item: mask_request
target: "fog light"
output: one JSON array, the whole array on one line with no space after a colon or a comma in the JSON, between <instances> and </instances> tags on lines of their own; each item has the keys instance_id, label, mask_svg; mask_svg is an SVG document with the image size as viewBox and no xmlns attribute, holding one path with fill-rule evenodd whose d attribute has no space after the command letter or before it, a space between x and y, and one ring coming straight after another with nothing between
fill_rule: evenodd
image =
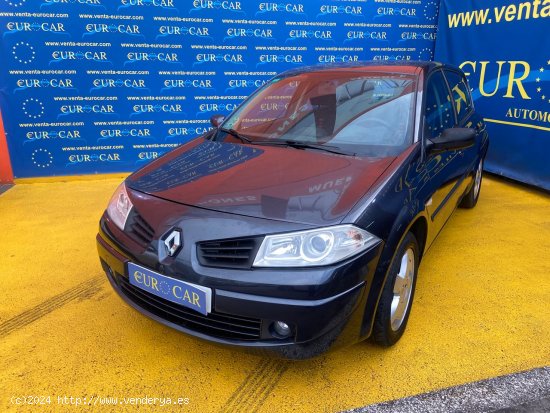
<instances>
[{"instance_id":1,"label":"fog light","mask_svg":"<svg viewBox=\"0 0 550 413\"><path fill-rule=\"evenodd\" d=\"M272 324L273 328L273 330L276 334L282 338L284 338L288 337L291 333L291 329L289 325L284 322L280 321L277 321Z\"/></svg>"}]
</instances>

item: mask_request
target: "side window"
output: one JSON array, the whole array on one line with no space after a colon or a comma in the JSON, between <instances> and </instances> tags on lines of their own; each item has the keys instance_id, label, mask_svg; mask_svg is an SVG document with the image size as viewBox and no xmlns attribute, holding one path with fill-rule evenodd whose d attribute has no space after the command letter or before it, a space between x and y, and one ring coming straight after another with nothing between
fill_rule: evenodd
<instances>
[{"instance_id":1,"label":"side window","mask_svg":"<svg viewBox=\"0 0 550 413\"><path fill-rule=\"evenodd\" d=\"M424 123L425 133L428 138L434 138L440 135L444 129L451 128L454 126L454 115L451 101L446 82L440 70L430 76L428 81L426 101L425 119Z\"/></svg>"},{"instance_id":2,"label":"side window","mask_svg":"<svg viewBox=\"0 0 550 413\"><path fill-rule=\"evenodd\" d=\"M456 109L458 117L458 123L462 122L466 116L473 108L471 97L469 90L466 83L461 75L455 72L450 71L446 71L445 75L448 81L451 92Z\"/></svg>"}]
</instances>

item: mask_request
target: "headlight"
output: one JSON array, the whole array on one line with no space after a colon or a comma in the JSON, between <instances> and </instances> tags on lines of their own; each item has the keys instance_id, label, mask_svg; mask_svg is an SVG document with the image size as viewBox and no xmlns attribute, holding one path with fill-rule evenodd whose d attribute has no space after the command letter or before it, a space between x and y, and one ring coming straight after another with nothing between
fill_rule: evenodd
<instances>
[{"instance_id":1,"label":"headlight","mask_svg":"<svg viewBox=\"0 0 550 413\"><path fill-rule=\"evenodd\" d=\"M319 266L332 264L362 252L380 241L378 238L364 230L352 225L340 225L332 227L274 235L269 235L265 237L256 255L253 266L258 267L296 267Z\"/></svg>"},{"instance_id":2,"label":"headlight","mask_svg":"<svg viewBox=\"0 0 550 413\"><path fill-rule=\"evenodd\" d=\"M126 188L123 182L116 190L111 199L109 203L107 208L107 212L113 222L123 231L128 217L133 205L127 194Z\"/></svg>"}]
</instances>

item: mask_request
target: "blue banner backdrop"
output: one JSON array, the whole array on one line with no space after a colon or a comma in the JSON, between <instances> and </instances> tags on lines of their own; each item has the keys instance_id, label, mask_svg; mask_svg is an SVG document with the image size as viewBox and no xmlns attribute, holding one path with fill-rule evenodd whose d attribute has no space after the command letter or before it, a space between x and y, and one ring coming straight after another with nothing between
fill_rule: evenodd
<instances>
[{"instance_id":1,"label":"blue banner backdrop","mask_svg":"<svg viewBox=\"0 0 550 413\"><path fill-rule=\"evenodd\" d=\"M461 67L468 76L476 108L486 119L491 141L485 169L489 171L550 190L550 4L549 0L512 1L508 0L442 0L439 20L435 59L452 63Z\"/></svg>"},{"instance_id":2,"label":"blue banner backdrop","mask_svg":"<svg viewBox=\"0 0 550 413\"><path fill-rule=\"evenodd\" d=\"M15 177L64 175L132 171L157 156L209 129L209 117L215 113L227 114L250 93L280 71L302 65L371 59L392 60L432 59L438 6L434 0L378 0L358 1L305 0L301 2L268 2L201 0L0 0L1 105Z\"/></svg>"}]
</instances>

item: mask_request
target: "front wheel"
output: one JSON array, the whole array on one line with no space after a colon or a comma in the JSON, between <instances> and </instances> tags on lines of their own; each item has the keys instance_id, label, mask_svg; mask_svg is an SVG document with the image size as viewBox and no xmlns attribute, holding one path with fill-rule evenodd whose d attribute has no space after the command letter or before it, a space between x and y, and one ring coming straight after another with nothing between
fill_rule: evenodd
<instances>
[{"instance_id":1,"label":"front wheel","mask_svg":"<svg viewBox=\"0 0 550 413\"><path fill-rule=\"evenodd\" d=\"M460 207L465 208L471 208L475 207L478 201L482 181L483 163L483 159L481 159L476 170L473 184L471 188L468 192L463 198L460 204Z\"/></svg>"},{"instance_id":2,"label":"front wheel","mask_svg":"<svg viewBox=\"0 0 550 413\"><path fill-rule=\"evenodd\" d=\"M378 344L387 347L391 346L397 342L401 337L405 330L410 313L415 289L418 268L420 257L418 243L413 233L409 232L398 246L396 253L391 263L387 280L378 305L375 320L373 334L374 341Z\"/></svg>"}]
</instances>

